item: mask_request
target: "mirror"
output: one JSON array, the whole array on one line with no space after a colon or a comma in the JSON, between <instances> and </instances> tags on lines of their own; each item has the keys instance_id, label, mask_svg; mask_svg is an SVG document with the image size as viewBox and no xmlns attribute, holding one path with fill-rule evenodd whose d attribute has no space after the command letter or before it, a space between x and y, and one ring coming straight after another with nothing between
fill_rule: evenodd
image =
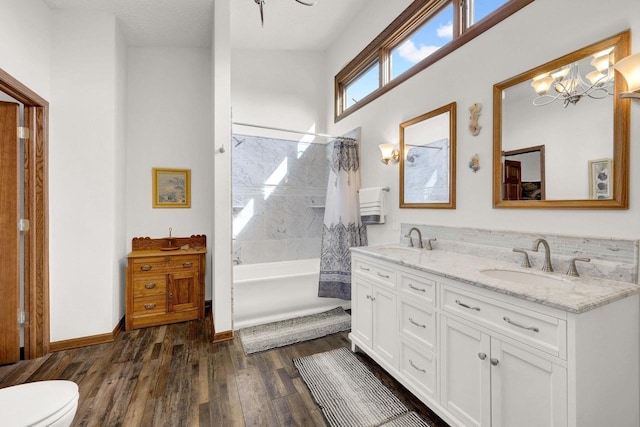
<instances>
[{"instance_id":1,"label":"mirror","mask_svg":"<svg viewBox=\"0 0 640 427\"><path fill-rule=\"evenodd\" d=\"M400 208L455 208L455 169L456 147L456 103L454 102L400 124Z\"/></svg>"},{"instance_id":2,"label":"mirror","mask_svg":"<svg viewBox=\"0 0 640 427\"><path fill-rule=\"evenodd\" d=\"M628 204L629 102L619 98L619 93L625 90L625 80L610 66L617 60L629 55L630 32L625 32L581 49L494 85L494 150L493 207L508 208L570 208L593 209L626 209ZM599 171L606 167L606 174ZM599 177L607 178L598 182Z\"/></svg>"}]
</instances>

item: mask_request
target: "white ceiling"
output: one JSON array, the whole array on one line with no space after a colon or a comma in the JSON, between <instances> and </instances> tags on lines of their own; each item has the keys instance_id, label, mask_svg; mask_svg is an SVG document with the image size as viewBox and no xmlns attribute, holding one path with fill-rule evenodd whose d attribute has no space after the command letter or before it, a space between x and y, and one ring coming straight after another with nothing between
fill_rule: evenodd
<instances>
[{"instance_id":1,"label":"white ceiling","mask_svg":"<svg viewBox=\"0 0 640 427\"><path fill-rule=\"evenodd\" d=\"M318 0L315 6L309 7L300 4L293 0L267 0L264 6L264 28L260 24L259 6L253 0L231 0L231 44L234 49L325 50L335 38L366 5L366 0ZM206 47L211 45L213 0L42 0L52 9L87 11L101 11L115 14L119 20L124 36L130 46Z\"/></svg>"}]
</instances>

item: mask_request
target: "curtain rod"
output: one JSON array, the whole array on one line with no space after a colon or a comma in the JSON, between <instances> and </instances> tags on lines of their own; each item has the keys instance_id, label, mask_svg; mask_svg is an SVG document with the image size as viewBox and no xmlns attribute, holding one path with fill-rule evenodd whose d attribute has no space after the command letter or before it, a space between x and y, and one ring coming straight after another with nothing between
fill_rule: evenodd
<instances>
[{"instance_id":1,"label":"curtain rod","mask_svg":"<svg viewBox=\"0 0 640 427\"><path fill-rule=\"evenodd\" d=\"M355 138L346 137L342 136L336 136L325 134L309 132L293 130L275 127L259 125L237 122L232 122L232 125L244 126L249 127L265 129L271 130L280 131L305 135L310 135L331 138L335 139L339 139L351 141L356 141Z\"/></svg>"}]
</instances>

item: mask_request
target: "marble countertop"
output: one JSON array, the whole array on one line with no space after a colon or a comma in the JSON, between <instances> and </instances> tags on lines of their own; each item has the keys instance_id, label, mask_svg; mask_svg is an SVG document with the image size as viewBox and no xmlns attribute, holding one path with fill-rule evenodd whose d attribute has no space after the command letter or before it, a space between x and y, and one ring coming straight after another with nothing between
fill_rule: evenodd
<instances>
[{"instance_id":1,"label":"marble countertop","mask_svg":"<svg viewBox=\"0 0 640 427\"><path fill-rule=\"evenodd\" d=\"M562 272L545 273L537 269L525 269L516 264L475 256L438 250L427 250L407 247L399 244L387 244L378 246L350 248L352 252L364 254L400 265L498 292L574 313L582 313L603 305L640 293L640 285L599 278L582 276L578 277L570 277ZM540 276L541 280L550 283L523 283L495 278L482 272L488 270L506 270L532 274L525 278L532 282L536 282L536 276Z\"/></svg>"}]
</instances>

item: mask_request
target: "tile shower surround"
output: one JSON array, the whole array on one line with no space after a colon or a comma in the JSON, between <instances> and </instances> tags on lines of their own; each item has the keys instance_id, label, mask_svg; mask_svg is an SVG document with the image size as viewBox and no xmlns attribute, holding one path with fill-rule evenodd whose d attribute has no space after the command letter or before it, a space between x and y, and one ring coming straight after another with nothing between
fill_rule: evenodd
<instances>
[{"instance_id":1,"label":"tile shower surround","mask_svg":"<svg viewBox=\"0 0 640 427\"><path fill-rule=\"evenodd\" d=\"M435 250L449 251L510 262L518 267L524 258L522 254L512 252L513 247L527 250L533 269L540 269L544 261L544 249L541 244L537 253L530 250L534 241L539 238L544 238L549 243L553 268L557 272L566 272L571 258L582 257L592 258L590 263L580 262L576 263L579 274L586 276L599 277L631 283L638 283L638 272L639 240L615 239L537 233L438 226L419 224L402 224L400 239L401 244L408 244L407 232L413 227L420 229L424 240L438 238L433 244Z\"/></svg>"},{"instance_id":2,"label":"tile shower surround","mask_svg":"<svg viewBox=\"0 0 640 427\"><path fill-rule=\"evenodd\" d=\"M330 144L312 144L291 140L276 139L234 134L232 140L232 192L234 227L233 257L246 264L292 260L319 257L326 191L328 181ZM237 218L250 215L250 219L241 230L236 229ZM270 178L275 182L266 185Z\"/></svg>"}]
</instances>

